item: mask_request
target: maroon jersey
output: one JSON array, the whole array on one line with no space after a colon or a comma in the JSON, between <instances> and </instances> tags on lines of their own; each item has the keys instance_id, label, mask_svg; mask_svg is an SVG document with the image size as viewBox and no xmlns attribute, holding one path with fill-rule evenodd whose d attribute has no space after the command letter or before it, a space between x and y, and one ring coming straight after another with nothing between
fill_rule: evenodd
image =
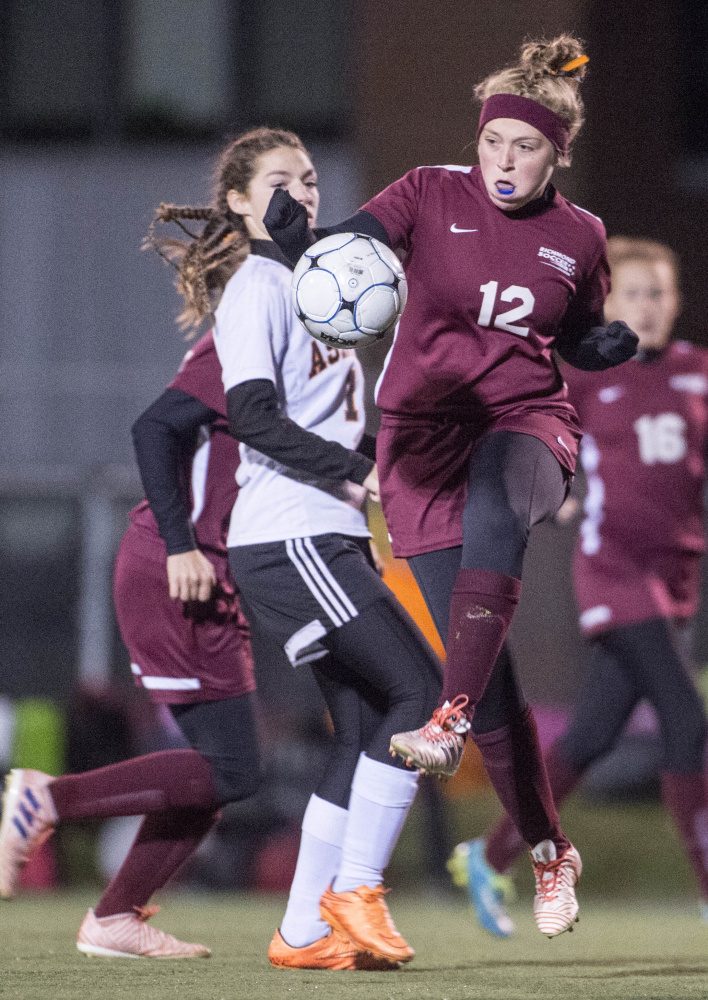
<instances>
[{"instance_id":1,"label":"maroon jersey","mask_svg":"<svg viewBox=\"0 0 708 1000\"><path fill-rule=\"evenodd\" d=\"M584 520L580 529L574 564L575 587L581 611L581 627L589 633L656 616L685 618L695 612L698 596L700 554L704 551L703 498L708 421L708 350L683 342L675 342L651 361L639 358L602 373L583 373L568 368L565 373L571 398L585 432L581 452L588 483Z\"/></svg>"},{"instance_id":2,"label":"maroon jersey","mask_svg":"<svg viewBox=\"0 0 708 1000\"><path fill-rule=\"evenodd\" d=\"M204 428L201 442L188 468L184 470L185 480L190 482L192 503L192 521L199 548L212 559L220 580L228 578L226 539L231 513L238 491L235 476L239 461L239 445L229 433L226 417L226 401L221 374L221 368L210 331L185 355L177 375L169 387L178 389L194 397L220 415L208 428ZM158 526L145 499L130 512L131 521L158 536Z\"/></svg>"},{"instance_id":3,"label":"maroon jersey","mask_svg":"<svg viewBox=\"0 0 708 1000\"><path fill-rule=\"evenodd\" d=\"M146 689L152 702L191 703L239 696L256 688L248 624L241 610L233 584L222 579L207 602L174 600L169 597L165 545L157 535L149 533L134 523L126 531L118 551L114 576L114 603L121 635L130 655L132 673L135 685Z\"/></svg>"},{"instance_id":4,"label":"maroon jersey","mask_svg":"<svg viewBox=\"0 0 708 1000\"><path fill-rule=\"evenodd\" d=\"M395 249L403 253L409 292L408 301L377 388L377 402L384 412L378 452L384 507L396 555L403 556L459 544L469 456L479 436L491 430L511 430L539 437L571 473L574 469L580 435L577 420L550 349L566 318L572 318L573 328L588 329L599 322L609 283L603 223L556 193L544 206L509 214L495 207L486 194L479 167L423 167L411 171L363 206L383 224Z\"/></svg>"},{"instance_id":5,"label":"maroon jersey","mask_svg":"<svg viewBox=\"0 0 708 1000\"><path fill-rule=\"evenodd\" d=\"M203 430L203 439L182 473L191 486L192 520L198 546L214 565L219 583L208 601L176 601L169 598L165 546L146 500L129 513L133 523L122 540L115 567L114 600L121 633L131 657L131 668L136 685L146 688L153 702L188 703L239 696L255 689L254 669L248 628L228 566L226 539L231 513L238 490L234 476L239 463L238 443L229 435L226 417L226 400L212 333L206 335L186 354L171 386L199 400L220 416Z\"/></svg>"}]
</instances>

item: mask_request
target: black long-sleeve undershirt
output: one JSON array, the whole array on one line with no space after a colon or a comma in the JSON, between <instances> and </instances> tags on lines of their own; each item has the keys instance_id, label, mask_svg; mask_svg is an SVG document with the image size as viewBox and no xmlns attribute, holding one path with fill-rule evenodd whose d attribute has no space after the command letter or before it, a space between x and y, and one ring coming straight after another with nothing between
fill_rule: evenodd
<instances>
[{"instance_id":1,"label":"black long-sleeve undershirt","mask_svg":"<svg viewBox=\"0 0 708 1000\"><path fill-rule=\"evenodd\" d=\"M145 494L156 521L161 538L165 541L168 556L194 550L197 546L191 519L191 501L188 475L201 427L212 423L219 415L200 401L181 390L169 388L136 420L132 428L132 436L137 463Z\"/></svg>"},{"instance_id":2,"label":"black long-sleeve undershirt","mask_svg":"<svg viewBox=\"0 0 708 1000\"><path fill-rule=\"evenodd\" d=\"M337 442L327 441L281 415L276 388L268 379L253 379L235 386L227 392L227 410L229 430L238 440L287 467L321 480L343 481L347 480L361 485L375 463L360 452L350 451Z\"/></svg>"}]
</instances>

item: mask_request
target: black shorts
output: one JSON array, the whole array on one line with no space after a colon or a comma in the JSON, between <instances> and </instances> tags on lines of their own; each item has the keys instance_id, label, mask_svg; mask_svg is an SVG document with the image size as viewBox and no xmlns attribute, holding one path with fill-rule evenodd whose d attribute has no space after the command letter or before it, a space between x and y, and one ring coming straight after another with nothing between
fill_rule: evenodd
<instances>
[{"instance_id":1,"label":"black shorts","mask_svg":"<svg viewBox=\"0 0 708 1000\"><path fill-rule=\"evenodd\" d=\"M291 664L297 666L319 659L327 652L321 641L329 632L346 624L367 607L391 593L367 560L365 552L369 539L355 539L336 534L323 535L229 548L229 563L239 590L239 598L252 629L264 632L282 646Z\"/></svg>"}]
</instances>

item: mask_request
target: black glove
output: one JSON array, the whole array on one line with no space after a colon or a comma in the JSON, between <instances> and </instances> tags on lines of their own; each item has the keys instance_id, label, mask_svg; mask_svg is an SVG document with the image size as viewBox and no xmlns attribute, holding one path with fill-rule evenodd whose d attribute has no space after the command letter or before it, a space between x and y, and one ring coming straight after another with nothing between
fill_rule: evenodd
<instances>
[{"instance_id":1,"label":"black glove","mask_svg":"<svg viewBox=\"0 0 708 1000\"><path fill-rule=\"evenodd\" d=\"M554 345L561 358L576 369L587 371L603 371L626 361L636 354L638 343L638 336L623 321L614 321L608 325L593 327L579 339L572 339L561 334L557 339Z\"/></svg>"},{"instance_id":2,"label":"black glove","mask_svg":"<svg viewBox=\"0 0 708 1000\"><path fill-rule=\"evenodd\" d=\"M315 238L308 224L307 212L304 206L293 198L288 191L278 187L274 192L263 220L268 233L288 260L295 265L307 248L315 242Z\"/></svg>"}]
</instances>

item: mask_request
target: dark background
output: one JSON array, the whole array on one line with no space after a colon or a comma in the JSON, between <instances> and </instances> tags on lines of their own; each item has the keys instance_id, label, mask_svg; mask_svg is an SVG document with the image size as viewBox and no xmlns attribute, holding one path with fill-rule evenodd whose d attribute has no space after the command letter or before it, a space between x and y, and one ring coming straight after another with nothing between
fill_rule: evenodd
<instances>
[{"instance_id":1,"label":"dark background","mask_svg":"<svg viewBox=\"0 0 708 1000\"><path fill-rule=\"evenodd\" d=\"M608 232L664 240L678 252L683 266L684 308L676 333L703 344L708 341L705 319L708 205L708 6L692 2L553 0L526 1L332 0L174 0L5 0L0 9L0 561L0 693L65 695L73 677L128 676L110 612L110 566L129 505L140 495L128 441L130 423L170 379L185 346L172 323L178 303L160 262L140 255L137 248L159 200L202 203L208 198L211 163L225 139L254 124L293 127L310 145L322 172L323 222L342 216L413 165L473 161L476 118L472 87L489 72L513 60L523 39L571 31L585 39L592 62L583 90L588 120L576 143L573 166L556 174L561 192L604 219ZM573 532L540 527L532 541L514 638L528 694L546 704L565 704L575 689L581 659L567 568ZM372 385L385 347L362 354ZM708 650L699 624L697 651Z\"/></svg>"}]
</instances>

